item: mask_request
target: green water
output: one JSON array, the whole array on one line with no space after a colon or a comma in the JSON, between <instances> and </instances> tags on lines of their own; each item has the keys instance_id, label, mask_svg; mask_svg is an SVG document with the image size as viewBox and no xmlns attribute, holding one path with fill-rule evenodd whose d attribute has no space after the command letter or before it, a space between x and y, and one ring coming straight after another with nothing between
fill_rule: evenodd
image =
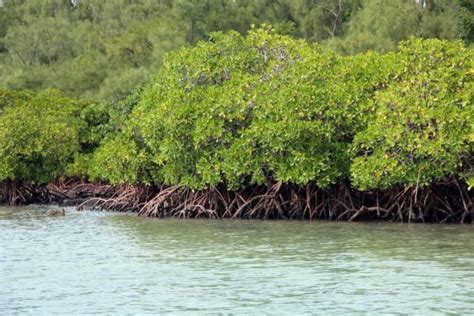
<instances>
[{"instance_id":1,"label":"green water","mask_svg":"<svg viewBox=\"0 0 474 316\"><path fill-rule=\"evenodd\" d=\"M48 218L39 215L40 207L0 208L0 314L90 314L97 313L120 314L271 314L334 314L470 314L474 314L474 225L415 225L380 223L350 223L279 221L155 220L120 214L92 212L78 212L69 208L65 218Z\"/></svg>"}]
</instances>

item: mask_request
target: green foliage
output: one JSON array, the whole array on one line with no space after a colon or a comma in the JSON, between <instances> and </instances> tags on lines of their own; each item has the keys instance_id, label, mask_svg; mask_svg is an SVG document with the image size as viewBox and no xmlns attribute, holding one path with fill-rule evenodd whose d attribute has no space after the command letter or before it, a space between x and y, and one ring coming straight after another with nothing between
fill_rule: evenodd
<instances>
[{"instance_id":1,"label":"green foliage","mask_svg":"<svg viewBox=\"0 0 474 316\"><path fill-rule=\"evenodd\" d=\"M384 55L369 53L346 57L323 51L319 46L275 34L269 29L256 29L244 37L235 32L213 34L208 42L199 42L195 48L181 49L167 56L163 68L152 83L142 91L141 100L131 113L121 138L112 140L102 149L96 163L111 162L106 168L113 171L110 175L103 170L100 177L116 182L138 181L185 185L196 189L225 183L231 188L276 181L303 185L312 182L323 188L349 176L359 189L384 188L399 184L411 185L426 184L469 168L466 162L473 152L469 144L472 131L472 51L464 48L462 43L412 39L401 46L398 52ZM123 150L128 145L132 151ZM112 168L114 160L118 167Z\"/></svg>"},{"instance_id":2,"label":"green foliage","mask_svg":"<svg viewBox=\"0 0 474 316\"><path fill-rule=\"evenodd\" d=\"M5 108L14 106L15 104L19 103L23 103L27 101L31 98L31 92L27 91L20 91L10 90L0 89L0 114L2 113L1 111Z\"/></svg>"},{"instance_id":3,"label":"green foliage","mask_svg":"<svg viewBox=\"0 0 474 316\"><path fill-rule=\"evenodd\" d=\"M471 22L467 22L472 17L468 10L464 8L461 2L450 0L426 0L427 5L423 7L414 0L392 0L388 1L376 0L362 0L359 5L353 10L351 18L347 26L347 31L341 36L333 39L327 44L332 48L345 54L351 54L373 50L383 52L396 50L399 42L406 40L411 36L415 36L424 38L455 39L463 38L469 42L469 34L472 30Z\"/></svg>"},{"instance_id":4,"label":"green foliage","mask_svg":"<svg viewBox=\"0 0 474 316\"><path fill-rule=\"evenodd\" d=\"M355 147L359 154L352 164L352 180L354 185L360 189L375 188L386 188L397 184L410 185L427 185L434 181L455 173L463 168L463 162L473 155L472 137L474 133L473 82L473 57L472 50L465 49L461 42L445 42L437 40L419 40L413 39L401 45L397 63L402 64L394 80L386 90L380 91L375 95L375 102L378 106L374 121L369 124L367 129L357 134L355 141Z\"/></svg>"},{"instance_id":5,"label":"green foliage","mask_svg":"<svg viewBox=\"0 0 474 316\"><path fill-rule=\"evenodd\" d=\"M73 154L78 151L80 147L78 131L82 123L77 118L80 107L72 100L63 97L54 91L45 91L36 95L32 95L26 99L20 96L4 108L0 116L0 166L0 180L15 180L35 182L46 182L61 175L72 158Z\"/></svg>"},{"instance_id":6,"label":"green foliage","mask_svg":"<svg viewBox=\"0 0 474 316\"><path fill-rule=\"evenodd\" d=\"M217 185L225 181L230 187L239 187L247 183L261 184L268 180L274 180L302 184L317 179L321 187L334 182L341 172L338 167L339 157L337 148L344 148L337 143L334 127L330 123L323 100L331 97L330 82L319 88L324 79L338 80L330 73L337 57L331 54L324 54L318 47L261 29L252 31L245 38L234 32L226 34L214 33L208 42L202 42L192 49L181 49L168 56L154 83L143 92L143 99L131 116L129 129L139 141L135 142L150 156L151 181L173 184L177 183L196 188ZM306 89L296 89L307 82ZM301 77L306 72L307 76Z\"/></svg>"},{"instance_id":7,"label":"green foliage","mask_svg":"<svg viewBox=\"0 0 474 316\"><path fill-rule=\"evenodd\" d=\"M346 54L350 54L372 50L387 52L395 49L398 42L414 34L418 31L418 20L419 8L415 1L407 0L394 0L390 1L372 0L367 0L362 2L362 8L356 12L355 16L351 19L348 31L345 37L334 40L332 44L334 48L341 51Z\"/></svg>"},{"instance_id":8,"label":"green foliage","mask_svg":"<svg viewBox=\"0 0 474 316\"><path fill-rule=\"evenodd\" d=\"M35 93L28 91L12 91L0 90L0 181L12 180L39 183L43 183L64 175L73 161L95 150L106 136L113 132L113 127L110 123L109 108L104 105L65 97L55 90L46 90L39 93Z\"/></svg>"},{"instance_id":9,"label":"green foliage","mask_svg":"<svg viewBox=\"0 0 474 316\"><path fill-rule=\"evenodd\" d=\"M295 5L295 16L298 23L300 25L299 30L304 38L313 41L322 41L341 36L347 31L347 27L353 13L357 7L359 0L347 0L343 1L337 0L315 1L309 0L303 0L301 1L294 1Z\"/></svg>"},{"instance_id":10,"label":"green foliage","mask_svg":"<svg viewBox=\"0 0 474 316\"><path fill-rule=\"evenodd\" d=\"M145 157L137 148L135 143L124 135L119 136L111 139L102 146L92 155L83 156L81 161L79 161L79 166L88 166L84 168L91 179L107 180L113 183L133 183L142 182L149 183L143 176L139 178L142 174L140 172L146 164Z\"/></svg>"},{"instance_id":11,"label":"green foliage","mask_svg":"<svg viewBox=\"0 0 474 316\"><path fill-rule=\"evenodd\" d=\"M76 0L3 0L4 7L0 9L0 87L12 89L29 89L37 91L54 87L70 97L93 99L114 103L124 98L137 86L145 84L160 70L165 53L179 47L193 45L201 40L207 40L212 32L233 30L245 35L255 25L272 24L279 33L320 43L325 47L347 54L370 50L387 51L396 49L398 42L413 35L425 38L462 39L469 43L473 40L473 8L470 0L429 0L427 7L422 7L413 0L238 0L181 0L177 1L163 0L158 1L144 0Z\"/></svg>"},{"instance_id":12,"label":"green foliage","mask_svg":"<svg viewBox=\"0 0 474 316\"><path fill-rule=\"evenodd\" d=\"M375 52L346 56L324 49L320 45L278 34L271 26L251 29L245 37L236 31L211 33L207 41L200 41L193 47L184 47L165 55L163 64L152 81L110 104L68 98L53 90L40 92L0 90L0 181L13 180L44 182L63 176L86 176L93 180L104 180L112 183L180 185L196 189L225 185L231 189L278 182L300 185L312 183L323 189L340 181L349 181L359 190L386 189L395 186L422 186L454 176L472 186L474 158L473 52L460 41L425 40L413 38L402 43L396 51L383 54ZM127 65L138 71L143 68Z\"/></svg>"}]
</instances>

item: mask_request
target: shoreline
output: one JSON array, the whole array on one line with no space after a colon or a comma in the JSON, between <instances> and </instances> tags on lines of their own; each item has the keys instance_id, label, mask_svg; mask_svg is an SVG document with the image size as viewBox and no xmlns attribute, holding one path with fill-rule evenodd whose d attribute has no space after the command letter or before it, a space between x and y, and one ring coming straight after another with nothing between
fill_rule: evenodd
<instances>
[{"instance_id":1,"label":"shoreline","mask_svg":"<svg viewBox=\"0 0 474 316\"><path fill-rule=\"evenodd\" d=\"M267 186L253 186L237 191L227 190L224 186L198 191L179 186L143 185L112 185L104 183L86 181L82 179L70 179L39 185L9 182L0 184L0 205L56 204L62 207L75 206L79 211L84 209L134 213L140 216L160 218L167 217L221 219L257 219L276 220L280 219L307 220L354 221L386 221L406 223L472 223L474 219L474 194L456 178L441 184L434 184L428 187L408 188L399 187L381 191L369 191L363 192L352 189L347 184L341 183L324 190L319 189L314 185L299 186L290 184L272 183Z\"/></svg>"}]
</instances>

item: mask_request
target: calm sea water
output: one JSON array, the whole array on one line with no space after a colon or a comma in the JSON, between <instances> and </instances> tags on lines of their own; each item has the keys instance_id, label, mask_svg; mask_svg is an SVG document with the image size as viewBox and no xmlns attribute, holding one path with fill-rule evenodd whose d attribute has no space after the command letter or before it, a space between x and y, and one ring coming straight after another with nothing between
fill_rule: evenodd
<instances>
[{"instance_id":1,"label":"calm sea water","mask_svg":"<svg viewBox=\"0 0 474 316\"><path fill-rule=\"evenodd\" d=\"M97 313L120 314L287 314L423 314L474 314L474 225L416 225L381 223L347 223L280 221L156 220L121 214L68 210L65 218L40 217L41 206L20 208L0 208L0 314L93 314Z\"/></svg>"}]
</instances>

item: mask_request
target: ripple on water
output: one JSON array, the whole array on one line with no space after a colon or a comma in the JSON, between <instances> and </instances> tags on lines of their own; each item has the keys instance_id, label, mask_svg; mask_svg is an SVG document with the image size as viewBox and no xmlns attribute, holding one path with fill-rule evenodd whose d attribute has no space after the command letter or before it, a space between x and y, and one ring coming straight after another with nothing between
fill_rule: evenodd
<instances>
[{"instance_id":1,"label":"ripple on water","mask_svg":"<svg viewBox=\"0 0 474 316\"><path fill-rule=\"evenodd\" d=\"M47 207L31 206L20 208L0 208L0 306L3 314L100 313L209 313L218 312L238 314L260 313L279 314L298 314L319 312L324 314L357 313L395 313L438 314L451 313L470 314L474 309L474 230L472 226L450 225L407 225L380 223L353 223L266 221L155 220L120 214L68 210L65 218L49 218L38 215Z\"/></svg>"}]
</instances>

